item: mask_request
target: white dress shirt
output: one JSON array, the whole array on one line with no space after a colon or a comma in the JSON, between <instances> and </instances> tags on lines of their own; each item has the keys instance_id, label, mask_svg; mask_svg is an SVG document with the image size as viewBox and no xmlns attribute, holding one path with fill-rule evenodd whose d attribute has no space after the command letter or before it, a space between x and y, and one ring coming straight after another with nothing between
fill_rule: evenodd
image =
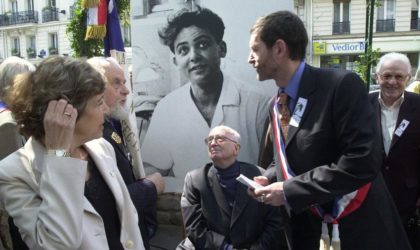
<instances>
[{"instance_id":1,"label":"white dress shirt","mask_svg":"<svg viewBox=\"0 0 420 250\"><path fill-rule=\"evenodd\" d=\"M396 128L399 111L402 103L403 103L404 99L404 94L398 99L390 106L387 106L382 99L380 93L378 99L378 100L381 107L381 120L382 134L384 149L387 155L389 151L393 135L394 132Z\"/></svg>"}]
</instances>

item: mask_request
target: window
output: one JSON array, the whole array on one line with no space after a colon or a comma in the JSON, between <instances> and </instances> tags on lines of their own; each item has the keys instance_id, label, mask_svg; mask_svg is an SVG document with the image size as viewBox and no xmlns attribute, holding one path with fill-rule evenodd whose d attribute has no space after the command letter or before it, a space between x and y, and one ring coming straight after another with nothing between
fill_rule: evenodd
<instances>
[{"instance_id":1,"label":"window","mask_svg":"<svg viewBox=\"0 0 420 250\"><path fill-rule=\"evenodd\" d=\"M29 58L36 58L36 41L35 36L28 36L27 39L27 48L26 50L28 59Z\"/></svg>"},{"instance_id":2,"label":"window","mask_svg":"<svg viewBox=\"0 0 420 250\"><path fill-rule=\"evenodd\" d=\"M377 14L376 31L379 32L391 32L395 31L395 0L379 0L379 5L377 10Z\"/></svg>"},{"instance_id":3,"label":"window","mask_svg":"<svg viewBox=\"0 0 420 250\"><path fill-rule=\"evenodd\" d=\"M49 36L49 51L50 55L58 54L58 42L57 33L50 33Z\"/></svg>"},{"instance_id":4,"label":"window","mask_svg":"<svg viewBox=\"0 0 420 250\"><path fill-rule=\"evenodd\" d=\"M20 56L20 41L19 37L13 37L12 40L12 48L11 52L12 56Z\"/></svg>"},{"instance_id":5,"label":"window","mask_svg":"<svg viewBox=\"0 0 420 250\"><path fill-rule=\"evenodd\" d=\"M333 34L346 34L350 33L350 1L348 0L333 0L334 15L333 26Z\"/></svg>"},{"instance_id":6,"label":"window","mask_svg":"<svg viewBox=\"0 0 420 250\"><path fill-rule=\"evenodd\" d=\"M420 30L420 19L418 15L418 10L412 10L411 13L411 30Z\"/></svg>"},{"instance_id":7,"label":"window","mask_svg":"<svg viewBox=\"0 0 420 250\"><path fill-rule=\"evenodd\" d=\"M27 10L29 11L33 11L34 9L34 2L33 1L35 0L27 0Z\"/></svg>"},{"instance_id":8,"label":"window","mask_svg":"<svg viewBox=\"0 0 420 250\"><path fill-rule=\"evenodd\" d=\"M131 31L130 26L124 26L123 29L123 35L124 43L125 47L130 47L131 45Z\"/></svg>"},{"instance_id":9,"label":"window","mask_svg":"<svg viewBox=\"0 0 420 250\"><path fill-rule=\"evenodd\" d=\"M56 7L56 1L54 0L48 0L48 4L46 4L50 7Z\"/></svg>"},{"instance_id":10,"label":"window","mask_svg":"<svg viewBox=\"0 0 420 250\"><path fill-rule=\"evenodd\" d=\"M16 0L15 1L11 1L10 4L12 13L14 13L18 12L18 4Z\"/></svg>"}]
</instances>

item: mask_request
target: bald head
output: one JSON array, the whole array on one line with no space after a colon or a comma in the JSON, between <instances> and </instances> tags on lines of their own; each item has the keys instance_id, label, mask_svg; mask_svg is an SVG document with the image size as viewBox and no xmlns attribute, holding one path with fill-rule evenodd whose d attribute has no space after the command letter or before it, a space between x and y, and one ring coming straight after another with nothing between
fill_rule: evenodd
<instances>
[{"instance_id":1,"label":"bald head","mask_svg":"<svg viewBox=\"0 0 420 250\"><path fill-rule=\"evenodd\" d=\"M126 118L128 114L128 109L126 106L126 102L127 96L129 92L125 84L126 81L123 69L119 65L117 61L114 58L94 57L87 60L90 65L96 69L102 76L106 84L106 89L104 95L106 103L110 110L110 114L109 114L112 118L120 120Z\"/></svg>"}]
</instances>

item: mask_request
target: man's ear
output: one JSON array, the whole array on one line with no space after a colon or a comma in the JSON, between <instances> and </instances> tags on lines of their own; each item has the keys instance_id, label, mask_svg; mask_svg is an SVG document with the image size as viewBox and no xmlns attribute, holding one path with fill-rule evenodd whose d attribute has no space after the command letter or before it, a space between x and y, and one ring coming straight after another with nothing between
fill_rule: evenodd
<instances>
[{"instance_id":1,"label":"man's ear","mask_svg":"<svg viewBox=\"0 0 420 250\"><path fill-rule=\"evenodd\" d=\"M177 64L177 62L175 55L173 58L173 62L175 66L179 66Z\"/></svg>"},{"instance_id":2,"label":"man's ear","mask_svg":"<svg viewBox=\"0 0 420 250\"><path fill-rule=\"evenodd\" d=\"M272 48L272 50L276 58L281 58L285 56L289 57L288 56L288 52L289 53L287 45L283 39L277 39Z\"/></svg>"},{"instance_id":3,"label":"man's ear","mask_svg":"<svg viewBox=\"0 0 420 250\"><path fill-rule=\"evenodd\" d=\"M238 143L236 143L236 149L239 154L239 151L241 147L242 146Z\"/></svg>"},{"instance_id":4,"label":"man's ear","mask_svg":"<svg viewBox=\"0 0 420 250\"><path fill-rule=\"evenodd\" d=\"M226 41L221 41L218 46L219 46L220 52L220 57L223 58L226 56L227 50L227 46L225 42Z\"/></svg>"}]
</instances>

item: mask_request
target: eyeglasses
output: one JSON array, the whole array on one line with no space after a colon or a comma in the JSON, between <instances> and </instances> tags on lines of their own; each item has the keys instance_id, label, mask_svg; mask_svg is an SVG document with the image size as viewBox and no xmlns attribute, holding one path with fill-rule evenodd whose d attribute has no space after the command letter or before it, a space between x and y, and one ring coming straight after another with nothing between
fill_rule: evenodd
<instances>
[{"instance_id":1,"label":"eyeglasses","mask_svg":"<svg viewBox=\"0 0 420 250\"><path fill-rule=\"evenodd\" d=\"M204 141L206 145L210 145L214 139L217 143L222 143L228 140L229 141L236 143L237 143L236 141L227 137L219 135L214 135L216 136L210 136L204 139Z\"/></svg>"},{"instance_id":2,"label":"eyeglasses","mask_svg":"<svg viewBox=\"0 0 420 250\"><path fill-rule=\"evenodd\" d=\"M395 75L389 74L379 74L378 72L379 77L383 80L386 81L390 81L393 77L396 81L400 82L403 81L407 79L408 75L403 75L399 74Z\"/></svg>"}]
</instances>

